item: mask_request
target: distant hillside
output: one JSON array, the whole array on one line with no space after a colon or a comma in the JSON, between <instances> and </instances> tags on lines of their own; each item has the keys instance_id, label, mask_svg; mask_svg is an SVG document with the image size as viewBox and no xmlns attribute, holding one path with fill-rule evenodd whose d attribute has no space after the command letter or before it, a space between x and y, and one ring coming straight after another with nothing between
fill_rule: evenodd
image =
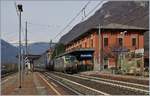
<instances>
[{"instance_id":1,"label":"distant hillside","mask_svg":"<svg viewBox=\"0 0 150 96\"><path fill-rule=\"evenodd\" d=\"M29 54L36 55L40 55L44 53L50 46L50 44L49 43L41 42L36 42L38 43L33 43L28 45ZM53 47L55 44L52 44Z\"/></svg>"},{"instance_id":2,"label":"distant hillside","mask_svg":"<svg viewBox=\"0 0 150 96\"><path fill-rule=\"evenodd\" d=\"M16 63L17 65L18 59L16 57L18 54L18 47L16 47L5 41L1 39L1 45L0 43L1 53L1 64L9 64ZM36 42L38 43L33 43L28 45L29 53L29 54L36 55L40 55L44 53L50 46L49 43L41 42ZM55 44L52 44L53 47Z\"/></svg>"},{"instance_id":3,"label":"distant hillside","mask_svg":"<svg viewBox=\"0 0 150 96\"><path fill-rule=\"evenodd\" d=\"M94 15L90 17L86 20L85 21L78 24L73 27L68 33L61 37L62 38L58 41L64 44L67 44L81 35L86 32L90 29L94 27L100 25L98 24L105 25L112 23L122 24L124 25L140 27L149 29L149 2L147 1L108 1L107 3L103 4L103 5L100 9L96 11ZM149 41L149 32L147 31L144 36L145 36L144 41L145 46L145 50L148 51Z\"/></svg>"},{"instance_id":4,"label":"distant hillside","mask_svg":"<svg viewBox=\"0 0 150 96\"><path fill-rule=\"evenodd\" d=\"M5 41L1 39L0 42L1 40L0 48L1 46L1 64L13 64L11 63L16 64L17 64L18 60L16 57L18 53L17 47L16 47Z\"/></svg>"}]
</instances>

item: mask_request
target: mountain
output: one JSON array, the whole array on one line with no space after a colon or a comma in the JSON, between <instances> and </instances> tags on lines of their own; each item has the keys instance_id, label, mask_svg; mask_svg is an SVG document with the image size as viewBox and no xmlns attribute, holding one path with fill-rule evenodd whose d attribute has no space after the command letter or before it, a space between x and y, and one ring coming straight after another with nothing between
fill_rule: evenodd
<instances>
[{"instance_id":1,"label":"mountain","mask_svg":"<svg viewBox=\"0 0 150 96\"><path fill-rule=\"evenodd\" d=\"M86 20L74 26L68 33L61 37L61 39L59 41L60 43L67 44L73 40L89 30L90 29L101 24L101 26L102 26L113 23L118 24L140 27L148 29L149 27L149 2L147 1L109 1L105 3L104 3L102 7L98 10L96 11L94 15L90 17ZM146 31L144 35L144 47L147 52L149 49L149 31Z\"/></svg>"},{"instance_id":2,"label":"mountain","mask_svg":"<svg viewBox=\"0 0 150 96\"><path fill-rule=\"evenodd\" d=\"M16 57L18 53L18 51L17 47L16 47L5 41L1 39L0 41L1 41L0 47L1 49L1 64L17 64L18 60Z\"/></svg>"},{"instance_id":3,"label":"mountain","mask_svg":"<svg viewBox=\"0 0 150 96\"><path fill-rule=\"evenodd\" d=\"M16 47L5 41L1 39L1 45L0 43L1 53L1 64L17 64L18 60L16 57L18 54L18 47ZM29 53L30 54L35 55L39 55L43 54L47 49L48 51L49 46L50 48L49 43L41 42L35 42L37 43L33 43L28 45ZM54 47L54 45L56 44L52 43L52 47Z\"/></svg>"},{"instance_id":4,"label":"mountain","mask_svg":"<svg viewBox=\"0 0 150 96\"><path fill-rule=\"evenodd\" d=\"M36 55L40 55L44 53L45 51L49 49L50 45L49 43L41 42L35 42L37 43L33 43L28 45L28 48L29 52L28 50L29 54ZM55 44L52 44L53 47Z\"/></svg>"}]
</instances>

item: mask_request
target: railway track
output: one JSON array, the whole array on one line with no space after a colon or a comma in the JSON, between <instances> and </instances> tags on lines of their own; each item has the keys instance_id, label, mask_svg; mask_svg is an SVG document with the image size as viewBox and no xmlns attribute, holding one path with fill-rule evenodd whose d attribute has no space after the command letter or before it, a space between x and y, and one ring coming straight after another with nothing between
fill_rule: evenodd
<instances>
[{"instance_id":1,"label":"railway track","mask_svg":"<svg viewBox=\"0 0 150 96\"><path fill-rule=\"evenodd\" d=\"M77 91L72 88L69 87L62 82L50 75L46 73L42 73L43 75L51 81L51 80L56 83L60 85L68 91L70 92L68 93L72 93L68 95L84 95L84 94Z\"/></svg>"},{"instance_id":2,"label":"railway track","mask_svg":"<svg viewBox=\"0 0 150 96\"><path fill-rule=\"evenodd\" d=\"M84 75L80 75L78 74L76 75L84 78L92 79L95 80L102 81L115 84L121 85L129 87L137 88L137 91L139 89L140 90L144 90L142 91L147 90L145 92L149 90L149 86L148 85L144 85L135 83L126 82L115 80L113 80L101 78L90 76Z\"/></svg>"},{"instance_id":3,"label":"railway track","mask_svg":"<svg viewBox=\"0 0 150 96\"><path fill-rule=\"evenodd\" d=\"M114 80L121 81L130 83L134 83L144 85L149 85L149 81L147 78L147 80L141 77L137 78L137 79L133 77L134 78L131 77L129 78L125 76L118 76L120 75L116 76L118 75L115 76L107 74L89 74L91 75L85 74L86 76L90 76L100 78L108 79L111 80L109 79ZM84 75L83 73L82 75Z\"/></svg>"},{"instance_id":4,"label":"railway track","mask_svg":"<svg viewBox=\"0 0 150 96\"><path fill-rule=\"evenodd\" d=\"M12 75L18 72L9 72L4 74L3 75L2 73L1 78L4 78L10 75Z\"/></svg>"},{"instance_id":5,"label":"railway track","mask_svg":"<svg viewBox=\"0 0 150 96\"><path fill-rule=\"evenodd\" d=\"M109 96L110 94L105 93L101 91L94 89L84 85L73 81L62 77L59 77L58 75L51 73L45 72L47 73L44 73L47 77L55 79L57 81L62 83L70 89L68 90L71 90L76 93L78 94L76 95L90 95L88 94L93 95L105 95Z\"/></svg>"},{"instance_id":6,"label":"railway track","mask_svg":"<svg viewBox=\"0 0 150 96\"><path fill-rule=\"evenodd\" d=\"M148 87L146 86L139 85L133 84L131 85L124 82L125 83L118 81L117 81L101 80L103 79L99 80L96 79L98 78L91 78L83 76L72 75L56 72L52 73L45 73L50 75L54 77L56 78L54 79L58 79L58 78L64 82L66 81L70 81L71 83L71 81L75 83L83 85L85 87L92 88L93 90L92 89L91 93L89 91L88 96L89 94L92 95L98 95L96 94L101 95L147 95L149 94ZM93 92L92 91L95 90L96 90L95 93ZM84 91L83 89L82 91ZM97 94L96 92L97 90ZM99 90L99 94L98 92Z\"/></svg>"}]
</instances>

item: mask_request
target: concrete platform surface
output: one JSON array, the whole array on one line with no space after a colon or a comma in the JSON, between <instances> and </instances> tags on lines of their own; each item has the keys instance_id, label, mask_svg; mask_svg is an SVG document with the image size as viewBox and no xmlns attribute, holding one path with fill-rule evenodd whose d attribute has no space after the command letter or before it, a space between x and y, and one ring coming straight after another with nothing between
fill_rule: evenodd
<instances>
[{"instance_id":1,"label":"concrete platform surface","mask_svg":"<svg viewBox=\"0 0 150 96\"><path fill-rule=\"evenodd\" d=\"M110 79L115 80L123 81L127 82L136 83L147 85L149 85L149 77L138 76L128 75L122 75L109 73L105 72L95 71L88 71L84 72L80 72L79 74L85 75L92 76L100 78Z\"/></svg>"},{"instance_id":2,"label":"concrete platform surface","mask_svg":"<svg viewBox=\"0 0 150 96\"><path fill-rule=\"evenodd\" d=\"M52 91L46 86L48 85L44 83L40 76L40 73L34 72L35 73L24 74L24 77L22 79L21 88L19 88L19 82L18 73L10 76L8 77L4 79L6 80L2 80L1 85L1 94L4 95L44 95L48 94L49 95L54 94L54 92L50 92Z\"/></svg>"}]
</instances>

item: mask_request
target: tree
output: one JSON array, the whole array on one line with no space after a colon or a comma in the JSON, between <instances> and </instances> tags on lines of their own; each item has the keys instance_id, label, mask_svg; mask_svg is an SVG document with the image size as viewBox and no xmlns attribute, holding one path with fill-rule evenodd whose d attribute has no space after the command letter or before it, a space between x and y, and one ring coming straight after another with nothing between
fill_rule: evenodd
<instances>
[{"instance_id":1,"label":"tree","mask_svg":"<svg viewBox=\"0 0 150 96\"><path fill-rule=\"evenodd\" d=\"M111 54L112 52L114 59L115 57L115 69L114 67L115 71L116 73L117 71L117 73L121 71L122 63L121 62L125 63L124 62L125 58L124 57L125 53L129 51L129 49L123 46L121 46L117 44L113 46L111 46L110 50L111 48Z\"/></svg>"},{"instance_id":2,"label":"tree","mask_svg":"<svg viewBox=\"0 0 150 96\"><path fill-rule=\"evenodd\" d=\"M65 48L64 44L60 43L59 43L55 45L55 48L52 55L52 59L53 59L57 56L65 52Z\"/></svg>"}]
</instances>

